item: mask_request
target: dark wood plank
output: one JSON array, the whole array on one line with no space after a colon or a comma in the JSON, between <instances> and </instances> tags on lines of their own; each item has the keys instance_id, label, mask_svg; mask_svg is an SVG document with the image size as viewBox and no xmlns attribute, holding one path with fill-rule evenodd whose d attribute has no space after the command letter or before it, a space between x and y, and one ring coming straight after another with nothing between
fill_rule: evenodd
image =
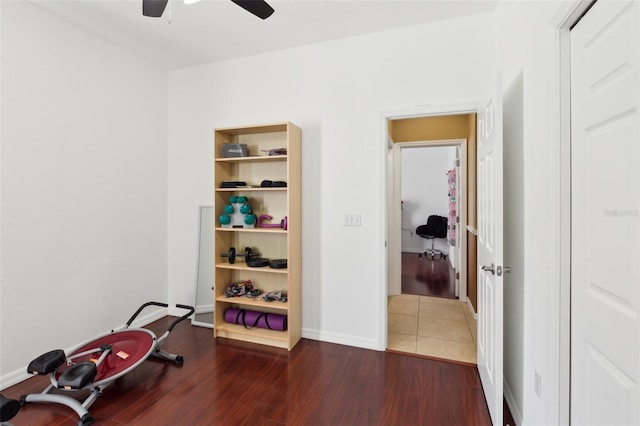
<instances>
[{"instance_id":1,"label":"dark wood plank","mask_svg":"<svg viewBox=\"0 0 640 426\"><path fill-rule=\"evenodd\" d=\"M89 410L101 425L198 425L221 424L301 425L371 425L410 424L448 425L491 425L476 368L400 354L375 351L303 339L291 352L259 345L213 338L211 330L182 323L176 327L164 345L165 350L177 352L185 357L185 364L179 367L150 359L108 387ZM74 412L63 405L26 404L11 422L16 425L75 425L78 420ZM19 398L21 394L39 392L48 384L48 377L34 377L2 391L6 397ZM160 335L173 318L164 318L148 327Z\"/></svg>"}]
</instances>

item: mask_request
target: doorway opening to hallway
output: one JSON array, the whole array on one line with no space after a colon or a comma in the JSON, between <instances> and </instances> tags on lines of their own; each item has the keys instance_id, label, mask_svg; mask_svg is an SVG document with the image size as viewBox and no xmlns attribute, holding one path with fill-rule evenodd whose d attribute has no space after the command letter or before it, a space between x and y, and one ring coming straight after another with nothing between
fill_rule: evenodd
<instances>
[{"instance_id":1,"label":"doorway opening to hallway","mask_svg":"<svg viewBox=\"0 0 640 426\"><path fill-rule=\"evenodd\" d=\"M469 218L475 220L475 114L461 114L449 116L433 116L388 120L389 136L389 173L388 177L389 201L389 253L387 349L459 362L476 364L476 332L475 309L469 302L469 279L476 275L467 273L470 267L468 246ZM423 232L430 216L435 216L445 223L446 230L432 239L431 234ZM471 290L475 296L475 284Z\"/></svg>"}]
</instances>

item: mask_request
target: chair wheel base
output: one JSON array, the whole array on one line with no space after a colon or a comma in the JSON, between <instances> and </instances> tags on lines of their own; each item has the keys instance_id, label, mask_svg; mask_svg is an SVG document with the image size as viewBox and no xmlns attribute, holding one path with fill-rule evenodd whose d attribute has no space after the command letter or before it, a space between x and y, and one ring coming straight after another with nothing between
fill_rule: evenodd
<instances>
[{"instance_id":1,"label":"chair wheel base","mask_svg":"<svg viewBox=\"0 0 640 426\"><path fill-rule=\"evenodd\" d=\"M429 257L432 259L430 260L436 260L437 255L439 257L437 260L443 259L447 259L447 254L439 250L426 250L425 252L419 253L419 258L422 259L422 256Z\"/></svg>"}]
</instances>

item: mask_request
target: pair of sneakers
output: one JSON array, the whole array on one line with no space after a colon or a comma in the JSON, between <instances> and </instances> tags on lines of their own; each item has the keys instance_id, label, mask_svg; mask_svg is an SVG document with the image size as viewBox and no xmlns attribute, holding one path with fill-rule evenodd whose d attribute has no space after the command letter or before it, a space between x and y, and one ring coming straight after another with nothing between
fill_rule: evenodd
<instances>
[{"instance_id":1,"label":"pair of sneakers","mask_svg":"<svg viewBox=\"0 0 640 426\"><path fill-rule=\"evenodd\" d=\"M252 282L249 280L240 281L231 283L227 288L224 293L227 298L245 296L250 298L254 298L259 296L263 293L261 289L254 288Z\"/></svg>"},{"instance_id":2,"label":"pair of sneakers","mask_svg":"<svg viewBox=\"0 0 640 426\"><path fill-rule=\"evenodd\" d=\"M242 281L232 282L227 288L224 293L227 298L235 297L239 297L245 295L249 292L253 290L253 283L249 280Z\"/></svg>"},{"instance_id":3,"label":"pair of sneakers","mask_svg":"<svg viewBox=\"0 0 640 426\"><path fill-rule=\"evenodd\" d=\"M287 297L287 293L284 291L273 291L267 293L262 296L263 300L268 301L266 302L271 302L276 300L281 302L285 302L288 300Z\"/></svg>"}]
</instances>

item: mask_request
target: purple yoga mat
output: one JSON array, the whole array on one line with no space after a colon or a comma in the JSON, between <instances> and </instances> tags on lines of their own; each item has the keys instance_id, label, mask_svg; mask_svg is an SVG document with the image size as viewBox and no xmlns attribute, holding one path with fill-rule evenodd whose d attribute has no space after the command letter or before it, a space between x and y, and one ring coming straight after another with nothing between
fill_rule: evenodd
<instances>
[{"instance_id":1,"label":"purple yoga mat","mask_svg":"<svg viewBox=\"0 0 640 426\"><path fill-rule=\"evenodd\" d=\"M283 331L287 330L287 316L279 314L254 311L234 308L229 308L225 311L224 318L226 322L236 324L242 325L250 329L255 327L274 330Z\"/></svg>"}]
</instances>

